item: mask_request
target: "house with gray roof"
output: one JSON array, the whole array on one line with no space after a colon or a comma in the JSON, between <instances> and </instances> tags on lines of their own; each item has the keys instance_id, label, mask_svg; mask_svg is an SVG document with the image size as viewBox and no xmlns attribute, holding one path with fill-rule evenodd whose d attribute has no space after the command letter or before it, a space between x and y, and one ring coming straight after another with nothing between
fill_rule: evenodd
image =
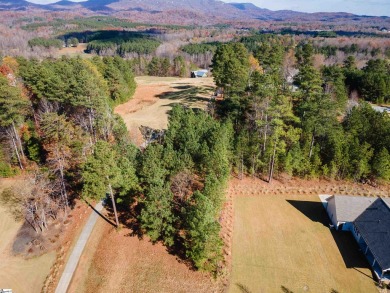
<instances>
[{"instance_id":1,"label":"house with gray roof","mask_svg":"<svg viewBox=\"0 0 390 293\"><path fill-rule=\"evenodd\" d=\"M358 243L379 279L387 278L390 281L390 206L383 199L377 198L375 202L366 209L354 222L354 229L353 233Z\"/></svg>"},{"instance_id":2,"label":"house with gray roof","mask_svg":"<svg viewBox=\"0 0 390 293\"><path fill-rule=\"evenodd\" d=\"M333 225L336 230L349 231L352 233L358 244L371 266L378 279L384 282L390 282L390 198L363 197L335 195L326 199L326 210Z\"/></svg>"},{"instance_id":3,"label":"house with gray roof","mask_svg":"<svg viewBox=\"0 0 390 293\"><path fill-rule=\"evenodd\" d=\"M351 196L341 195L335 195L327 198L327 204L326 209L330 219L332 223L336 230L351 231L352 224L360 214L376 200L376 198L372 197Z\"/></svg>"},{"instance_id":4,"label":"house with gray roof","mask_svg":"<svg viewBox=\"0 0 390 293\"><path fill-rule=\"evenodd\" d=\"M198 78L207 77L208 75L208 70L204 69L200 69L202 70L192 71L191 73L191 77L194 78Z\"/></svg>"}]
</instances>

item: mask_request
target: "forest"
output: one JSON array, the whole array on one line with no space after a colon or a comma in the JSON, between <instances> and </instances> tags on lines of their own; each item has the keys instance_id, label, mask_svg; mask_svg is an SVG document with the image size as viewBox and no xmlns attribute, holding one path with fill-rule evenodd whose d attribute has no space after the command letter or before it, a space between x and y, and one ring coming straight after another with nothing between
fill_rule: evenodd
<instances>
[{"instance_id":1,"label":"forest","mask_svg":"<svg viewBox=\"0 0 390 293\"><path fill-rule=\"evenodd\" d=\"M223 243L220 237L220 213L225 199L224 191L230 175L258 177L272 184L273 179L284 174L309 179L349 180L374 184L386 184L390 179L390 115L376 111L366 101L388 103L390 98L390 67L387 59L371 59L364 67L358 68L353 54L339 64L315 66L316 46L306 39L298 43L290 36L264 34L241 38L231 42L184 47L188 54L213 52L210 65L215 83L223 94L223 100L211 100L207 111L197 110L176 106L170 112L168 128L161 139L140 149L133 145L123 120L113 113L113 107L130 99L135 89L134 73L137 63L131 58L95 56L91 58L71 57L32 59L20 57L3 57L0 66L0 176L7 177L22 174L30 176L30 188L24 191L6 190L0 197L16 217L23 218L38 231L50 228L50 219L66 215L72 207L74 199L98 200L107 196L114 213L116 226L120 226L120 215L134 219L131 229L141 234L147 234L153 242L162 241L173 253L190 262L196 268L217 274L221 272ZM186 64L185 57L180 54L173 59L153 57L146 69L150 75L184 74Z\"/></svg>"},{"instance_id":2,"label":"forest","mask_svg":"<svg viewBox=\"0 0 390 293\"><path fill-rule=\"evenodd\" d=\"M252 53L255 59L251 59L248 50L242 44L224 45L217 50L213 60L213 75L217 85L224 89L227 96L217 109L220 116L233 122L235 131L233 164L238 173L261 174L270 182L275 174L281 173L308 178L324 177L331 179L343 179L361 181L381 179L389 181L389 166L390 120L387 114L374 111L371 106L363 101L354 106L349 99L349 93L357 89L366 100L387 101L388 72L388 63L384 60L372 60L361 70L356 68L353 57L349 57L343 65L324 66L319 70L313 66L314 49L310 43L300 44L293 51L280 40L274 38L269 43L265 38L264 42L258 45ZM289 64L285 58L291 54L295 55L298 72L294 77L293 84L287 85L280 68L287 72ZM370 81L376 78L375 87Z\"/></svg>"}]
</instances>

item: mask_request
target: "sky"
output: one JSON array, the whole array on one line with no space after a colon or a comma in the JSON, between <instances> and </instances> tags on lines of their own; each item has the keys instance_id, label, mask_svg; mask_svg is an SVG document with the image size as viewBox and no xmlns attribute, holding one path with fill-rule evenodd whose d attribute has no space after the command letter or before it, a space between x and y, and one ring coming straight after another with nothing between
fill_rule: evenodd
<instances>
[{"instance_id":1,"label":"sky","mask_svg":"<svg viewBox=\"0 0 390 293\"><path fill-rule=\"evenodd\" d=\"M291 10L307 12L347 12L362 15L390 16L390 0L224 0L224 2L237 2L246 3L250 2L259 7L274 10ZM27 0L30 2L43 4L57 2L54 0ZM75 2L79 2L83 0L72 0Z\"/></svg>"}]
</instances>

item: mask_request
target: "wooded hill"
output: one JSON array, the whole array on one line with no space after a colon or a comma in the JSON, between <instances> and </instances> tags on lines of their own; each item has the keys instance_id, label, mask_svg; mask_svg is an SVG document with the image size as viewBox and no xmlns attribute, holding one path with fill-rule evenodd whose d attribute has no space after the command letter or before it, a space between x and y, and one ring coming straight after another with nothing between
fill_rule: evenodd
<instances>
[{"instance_id":1,"label":"wooded hill","mask_svg":"<svg viewBox=\"0 0 390 293\"><path fill-rule=\"evenodd\" d=\"M45 13L49 12L55 14L62 13L66 14L73 13L84 15L111 15L121 17L130 18L134 21L148 23L181 24L208 25L222 23L245 23L276 22L305 23L309 22L313 23L345 25L358 27L371 25L384 27L389 26L389 17L358 16L353 14L341 12L333 13L306 13L288 10L273 11L261 8L249 3L227 3L215 0L181 0L173 1L165 0L155 1L149 0L143 1L121 0L90 0L82 2L60 1L58 3L42 5L35 4L22 0L13 1L7 0L0 0L0 11L27 11L31 13Z\"/></svg>"}]
</instances>

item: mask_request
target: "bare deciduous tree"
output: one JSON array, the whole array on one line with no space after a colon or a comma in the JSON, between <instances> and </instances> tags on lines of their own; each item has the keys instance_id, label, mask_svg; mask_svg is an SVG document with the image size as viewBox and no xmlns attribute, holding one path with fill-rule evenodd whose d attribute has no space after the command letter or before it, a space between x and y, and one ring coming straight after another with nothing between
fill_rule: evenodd
<instances>
[{"instance_id":1,"label":"bare deciduous tree","mask_svg":"<svg viewBox=\"0 0 390 293\"><path fill-rule=\"evenodd\" d=\"M53 191L53 186L45 174L36 174L25 179L21 183L3 191L0 197L0 201L8 207L8 209L17 220L21 220L23 219L30 224L37 233L46 229L48 229L48 223L49 219L56 219L61 205L61 200L52 197Z\"/></svg>"}]
</instances>

